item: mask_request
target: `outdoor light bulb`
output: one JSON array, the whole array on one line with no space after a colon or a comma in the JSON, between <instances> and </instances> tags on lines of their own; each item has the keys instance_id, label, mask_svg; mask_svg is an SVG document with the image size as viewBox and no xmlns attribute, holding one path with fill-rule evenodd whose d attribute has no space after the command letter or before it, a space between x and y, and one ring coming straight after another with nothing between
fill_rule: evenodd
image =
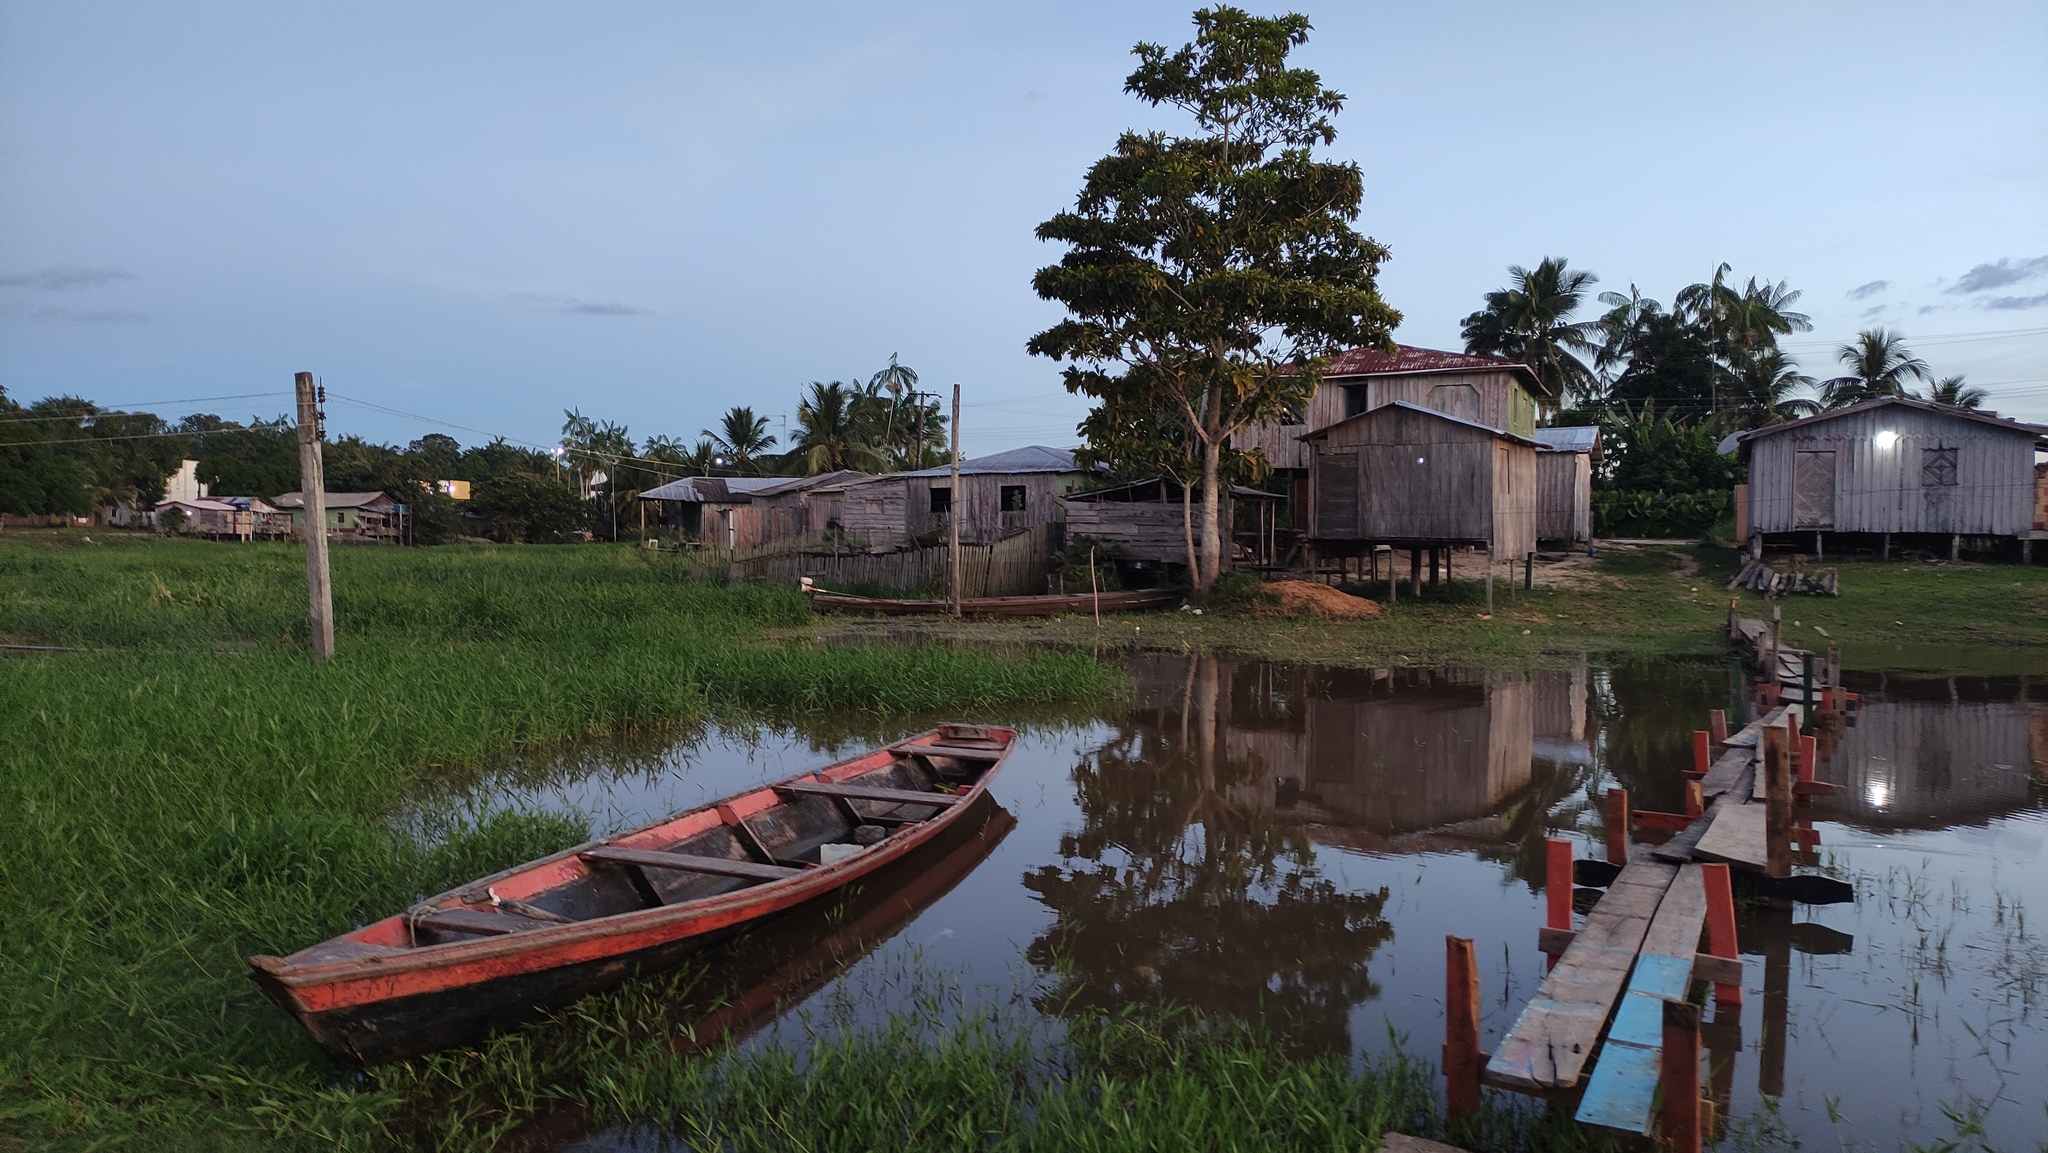
<instances>
[{"instance_id":1,"label":"outdoor light bulb","mask_svg":"<svg viewBox=\"0 0 2048 1153\"><path fill-rule=\"evenodd\" d=\"M1874 442L1878 449L1888 449L1894 445L1898 438L1898 434L1892 430L1882 430L1875 435Z\"/></svg>"},{"instance_id":2,"label":"outdoor light bulb","mask_svg":"<svg viewBox=\"0 0 2048 1153\"><path fill-rule=\"evenodd\" d=\"M1426 458L1419 455L1416 459L1416 463L1419 465L1426 464Z\"/></svg>"}]
</instances>

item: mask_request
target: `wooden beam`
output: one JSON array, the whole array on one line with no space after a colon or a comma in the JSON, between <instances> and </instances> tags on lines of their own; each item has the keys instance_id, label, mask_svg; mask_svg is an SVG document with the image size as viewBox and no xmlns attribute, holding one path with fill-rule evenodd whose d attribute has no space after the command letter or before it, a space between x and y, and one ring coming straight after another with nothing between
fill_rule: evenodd
<instances>
[{"instance_id":1,"label":"wooden beam","mask_svg":"<svg viewBox=\"0 0 2048 1153\"><path fill-rule=\"evenodd\" d=\"M776 880L798 875L804 871L798 868L723 858L634 849L620 846L601 846L578 853L579 858L591 862L607 864L628 864L646 868L655 868L738 877L756 880Z\"/></svg>"},{"instance_id":2,"label":"wooden beam","mask_svg":"<svg viewBox=\"0 0 2048 1153\"><path fill-rule=\"evenodd\" d=\"M1706 977L1715 982L1715 1000L1724 1004L1740 1005L1742 1000L1742 975L1730 874L1726 864L1702 865L1702 877L1707 898L1708 951L1718 960L1733 965L1733 975Z\"/></svg>"},{"instance_id":3,"label":"wooden beam","mask_svg":"<svg viewBox=\"0 0 2048 1153\"><path fill-rule=\"evenodd\" d=\"M1606 791L1604 822L1607 860L1616 865L1625 864L1628 859L1630 806L1628 793L1625 789L1611 788Z\"/></svg>"},{"instance_id":4,"label":"wooden beam","mask_svg":"<svg viewBox=\"0 0 2048 1153\"><path fill-rule=\"evenodd\" d=\"M775 785L776 792L797 795L810 795L902 804L928 805L937 808L946 808L962 803L963 797L951 794L927 793L901 789L861 786L819 781L799 781Z\"/></svg>"},{"instance_id":5,"label":"wooden beam","mask_svg":"<svg viewBox=\"0 0 2048 1153\"><path fill-rule=\"evenodd\" d=\"M1546 840L1546 921L1549 928L1570 930L1572 923L1572 843L1566 840L1552 838Z\"/></svg>"},{"instance_id":6,"label":"wooden beam","mask_svg":"<svg viewBox=\"0 0 2048 1153\"><path fill-rule=\"evenodd\" d=\"M1479 985L1473 940L1447 935L1446 942L1446 1037L1442 1059L1446 1083L1446 1112L1451 1121L1467 1120L1477 1115L1480 1102L1480 1076L1482 1061L1479 1046Z\"/></svg>"},{"instance_id":7,"label":"wooden beam","mask_svg":"<svg viewBox=\"0 0 2048 1153\"><path fill-rule=\"evenodd\" d=\"M1702 1147L1701 1102L1699 1091L1700 1053L1700 1012L1699 1007L1684 1001L1668 1001L1663 1005L1660 1079L1663 1090L1659 1121L1661 1143L1673 1153L1699 1153Z\"/></svg>"}]
</instances>

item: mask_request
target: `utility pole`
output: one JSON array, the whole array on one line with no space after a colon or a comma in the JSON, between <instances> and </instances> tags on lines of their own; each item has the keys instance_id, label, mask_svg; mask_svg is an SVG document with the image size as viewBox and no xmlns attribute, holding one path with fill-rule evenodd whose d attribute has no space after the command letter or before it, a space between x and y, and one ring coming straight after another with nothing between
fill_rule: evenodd
<instances>
[{"instance_id":1,"label":"utility pole","mask_svg":"<svg viewBox=\"0 0 2048 1153\"><path fill-rule=\"evenodd\" d=\"M951 441L951 490L949 502L950 552L950 587L953 617L957 620L961 618L961 579L959 523L963 506L960 476L960 411L961 391L959 383L955 383L953 390Z\"/></svg>"},{"instance_id":2,"label":"utility pole","mask_svg":"<svg viewBox=\"0 0 2048 1153\"><path fill-rule=\"evenodd\" d=\"M325 503L320 401L325 398L317 392L312 372L298 372L295 377L301 474L301 491L304 516L312 651L316 660L325 661L333 655L334 641Z\"/></svg>"}]
</instances>

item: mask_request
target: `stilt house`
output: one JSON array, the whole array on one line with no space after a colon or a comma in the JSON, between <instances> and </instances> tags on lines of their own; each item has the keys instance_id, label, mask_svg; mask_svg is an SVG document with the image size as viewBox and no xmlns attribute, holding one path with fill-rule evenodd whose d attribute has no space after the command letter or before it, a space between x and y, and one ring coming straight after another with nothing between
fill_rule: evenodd
<instances>
[{"instance_id":1,"label":"stilt house","mask_svg":"<svg viewBox=\"0 0 2048 1153\"><path fill-rule=\"evenodd\" d=\"M1309 453L1308 535L1318 556L1357 556L1379 544L1407 549L1484 546L1493 558L1519 559L1536 550L1536 442L1528 437L1398 400L1301 437Z\"/></svg>"},{"instance_id":2,"label":"stilt house","mask_svg":"<svg viewBox=\"0 0 2048 1153\"><path fill-rule=\"evenodd\" d=\"M1887 554L1897 545L1957 554L1965 538L2017 539L2027 551L2035 534L2035 453L2048 447L2048 428L1912 398L1884 398L1739 434L1731 446L1748 468L1748 483L1738 488L1737 530L1754 554L1772 542L1825 553L1831 539L1838 549L1855 545Z\"/></svg>"}]
</instances>

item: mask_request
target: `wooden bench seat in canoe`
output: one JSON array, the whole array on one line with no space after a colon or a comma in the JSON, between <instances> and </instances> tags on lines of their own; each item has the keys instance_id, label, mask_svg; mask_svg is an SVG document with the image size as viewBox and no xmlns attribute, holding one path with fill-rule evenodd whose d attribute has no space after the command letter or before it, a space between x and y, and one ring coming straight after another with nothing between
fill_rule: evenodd
<instances>
[{"instance_id":1,"label":"wooden bench seat in canoe","mask_svg":"<svg viewBox=\"0 0 2048 1153\"><path fill-rule=\"evenodd\" d=\"M971 746L925 744L905 744L891 747L893 752L905 754L922 754L964 759L987 760L993 761L1004 755L1005 749Z\"/></svg>"},{"instance_id":2,"label":"wooden bench seat in canoe","mask_svg":"<svg viewBox=\"0 0 2048 1153\"><path fill-rule=\"evenodd\" d=\"M920 792L911 790L854 785L819 781L796 781L774 785L776 792L797 795L809 795L900 804L910 804L946 808L960 804L962 798L953 794Z\"/></svg>"},{"instance_id":3,"label":"wooden bench seat in canoe","mask_svg":"<svg viewBox=\"0 0 2048 1153\"><path fill-rule=\"evenodd\" d=\"M542 922L516 916L460 908L456 909L439 909L411 918L414 927L482 936L501 936L541 927Z\"/></svg>"},{"instance_id":4,"label":"wooden bench seat in canoe","mask_svg":"<svg viewBox=\"0 0 2048 1153\"><path fill-rule=\"evenodd\" d=\"M617 846L600 846L577 854L582 860L614 864L629 864L642 867L686 871L761 880L777 880L802 873L803 869L734 859L634 849Z\"/></svg>"}]
</instances>

